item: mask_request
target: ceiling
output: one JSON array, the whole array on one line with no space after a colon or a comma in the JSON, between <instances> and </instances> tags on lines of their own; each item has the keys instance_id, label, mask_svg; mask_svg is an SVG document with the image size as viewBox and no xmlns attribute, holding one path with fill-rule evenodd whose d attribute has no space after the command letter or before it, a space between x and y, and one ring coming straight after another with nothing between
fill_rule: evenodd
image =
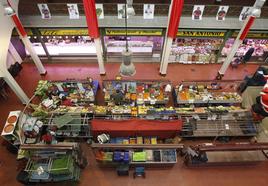
<instances>
[{"instance_id":1,"label":"ceiling","mask_svg":"<svg viewBox=\"0 0 268 186\"><path fill-rule=\"evenodd\" d=\"M205 5L205 8L203 16L215 16L218 10L219 5L228 5L230 6L228 11L227 16L232 17L237 17L239 16L243 6L251 6L254 4L254 0L222 0L221 4L216 4L214 0L185 0L182 14L186 16L191 16L194 4ZM47 3L50 10L52 16L55 15L68 15L68 12L66 4L69 3L77 3L80 15L84 15L84 11L83 7L82 0L24 0L20 0L19 7L19 16L29 15L27 16L34 15L41 15L37 6L38 3ZM137 16L143 14L143 4L150 3L155 5L155 16L168 16L168 11L170 0L133 0L134 4L133 5ZM104 15L117 15L117 4L126 2L124 0L96 0L96 3L103 3L104 11ZM268 17L268 1L267 1L264 8L263 8L261 17Z\"/></svg>"}]
</instances>

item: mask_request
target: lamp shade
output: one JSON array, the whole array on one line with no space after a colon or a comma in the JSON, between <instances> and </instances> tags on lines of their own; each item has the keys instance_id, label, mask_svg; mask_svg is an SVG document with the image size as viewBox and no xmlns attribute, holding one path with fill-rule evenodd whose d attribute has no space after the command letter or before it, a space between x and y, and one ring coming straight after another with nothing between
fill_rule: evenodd
<instances>
[{"instance_id":1,"label":"lamp shade","mask_svg":"<svg viewBox=\"0 0 268 186\"><path fill-rule=\"evenodd\" d=\"M134 64L131 62L132 58L132 52L128 50L127 52L126 50L122 52L122 63L121 63L119 71L121 76L131 76L135 75L136 71Z\"/></svg>"}]
</instances>

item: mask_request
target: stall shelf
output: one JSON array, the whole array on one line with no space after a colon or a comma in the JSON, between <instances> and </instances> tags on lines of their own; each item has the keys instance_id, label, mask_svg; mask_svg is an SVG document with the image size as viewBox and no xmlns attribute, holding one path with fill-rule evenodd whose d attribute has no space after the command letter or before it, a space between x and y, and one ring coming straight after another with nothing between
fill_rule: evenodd
<instances>
[{"instance_id":1,"label":"stall shelf","mask_svg":"<svg viewBox=\"0 0 268 186\"><path fill-rule=\"evenodd\" d=\"M42 120L44 124L42 125L49 127L49 128L54 127L58 128L55 130L56 138L86 138L86 139L91 137L90 132L90 121L92 117L91 113L51 113L49 117L42 119ZM64 118L70 119L68 121L64 120Z\"/></svg>"},{"instance_id":2,"label":"stall shelf","mask_svg":"<svg viewBox=\"0 0 268 186\"><path fill-rule=\"evenodd\" d=\"M177 163L177 150L181 150L185 147L181 144L158 144L154 145L150 144L151 145L145 144L133 144L129 145L125 144L101 144L93 143L91 146L94 152L97 161L102 165L114 165L119 166L117 165L122 163L135 166L136 165L144 165L149 166L153 165L162 166L171 166ZM117 159L116 156L121 153L126 157L121 160ZM110 159L109 156L107 156L110 155Z\"/></svg>"},{"instance_id":3,"label":"stall shelf","mask_svg":"<svg viewBox=\"0 0 268 186\"><path fill-rule=\"evenodd\" d=\"M247 110L241 109L242 110L226 111L207 111L202 113L192 112L185 112L180 114L183 122L182 132L181 133L182 137L216 137L214 138L223 137L239 137L246 136L248 137L257 135L258 129L258 122L254 121L252 117L251 112Z\"/></svg>"},{"instance_id":4,"label":"stall shelf","mask_svg":"<svg viewBox=\"0 0 268 186\"><path fill-rule=\"evenodd\" d=\"M81 147L76 143L61 143L58 145L21 145L19 153L20 159L26 159L27 163L23 169L20 171L24 173L23 183L27 182L28 184L33 183L61 182L62 181L78 181L80 178L81 167L82 169L86 164L85 159L82 154ZM20 173L17 178L20 182ZM83 161L84 165L81 165Z\"/></svg>"},{"instance_id":5,"label":"stall shelf","mask_svg":"<svg viewBox=\"0 0 268 186\"><path fill-rule=\"evenodd\" d=\"M113 102L113 96L116 92L118 90L119 92L120 90L123 95L123 99L121 104L130 104L132 103L140 105L144 104L161 105L165 105L168 103L169 99L169 94L164 91L166 85L171 83L169 81L163 80L104 80L103 83L105 97L104 98L106 103Z\"/></svg>"}]
</instances>

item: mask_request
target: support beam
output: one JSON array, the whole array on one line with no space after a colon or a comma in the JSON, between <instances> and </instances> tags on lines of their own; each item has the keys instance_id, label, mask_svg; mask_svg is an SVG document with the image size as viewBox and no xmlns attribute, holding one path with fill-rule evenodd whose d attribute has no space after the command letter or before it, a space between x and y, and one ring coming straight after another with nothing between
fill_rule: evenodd
<instances>
[{"instance_id":1,"label":"support beam","mask_svg":"<svg viewBox=\"0 0 268 186\"><path fill-rule=\"evenodd\" d=\"M171 53L171 48L173 40L172 38L168 37L167 37L165 41L166 41L165 44L165 49L164 54L162 58L160 70L160 72L163 76L164 75L167 73L167 69L169 61L170 51Z\"/></svg>"},{"instance_id":2,"label":"support beam","mask_svg":"<svg viewBox=\"0 0 268 186\"><path fill-rule=\"evenodd\" d=\"M239 47L242 43L243 41L246 37L254 22L256 18L256 17L260 17L261 12L261 8L262 8L266 0L256 0L255 3L251 9L250 15L248 16L244 22L242 27L233 45L230 53L225 60L216 77L216 79L221 80L229 66Z\"/></svg>"},{"instance_id":3,"label":"support beam","mask_svg":"<svg viewBox=\"0 0 268 186\"><path fill-rule=\"evenodd\" d=\"M100 74L103 75L106 73L105 71L103 59L102 50L101 42L100 38L95 38L94 41L96 49L97 56L99 68Z\"/></svg>"},{"instance_id":4,"label":"support beam","mask_svg":"<svg viewBox=\"0 0 268 186\"><path fill-rule=\"evenodd\" d=\"M32 45L22 24L16 13L15 13L11 15L11 17L16 28L21 38L21 39L24 44L26 48L30 54L34 62L37 67L40 74L42 75L46 74L46 71L37 54L32 46ZM8 1L7 1L10 7L12 7L12 3L11 3Z\"/></svg>"},{"instance_id":5,"label":"support beam","mask_svg":"<svg viewBox=\"0 0 268 186\"><path fill-rule=\"evenodd\" d=\"M45 43L41 37L41 33L40 32L37 28L32 28L34 29L31 29L34 34L35 35L36 35L42 46L45 52L48 59L49 60L51 60L51 57L45 44Z\"/></svg>"},{"instance_id":6,"label":"support beam","mask_svg":"<svg viewBox=\"0 0 268 186\"><path fill-rule=\"evenodd\" d=\"M45 75L46 74L46 70L43 65L37 54L32 45L32 44L27 36L23 36L25 37L21 37L21 39L25 46L27 50L30 54L32 59L36 66L38 70L41 75Z\"/></svg>"},{"instance_id":7,"label":"support beam","mask_svg":"<svg viewBox=\"0 0 268 186\"><path fill-rule=\"evenodd\" d=\"M3 78L19 98L22 102L24 104L28 103L29 99L15 80L10 74L7 69L7 63L6 65L8 51L12 32L14 25L10 17L4 15L4 8L1 3L0 6L0 21L1 25L0 34L0 41L1 45L0 50L0 77L4 77ZM14 0L12 1L14 9L17 10L18 4L18 0Z\"/></svg>"},{"instance_id":8,"label":"support beam","mask_svg":"<svg viewBox=\"0 0 268 186\"><path fill-rule=\"evenodd\" d=\"M242 43L245 38L247 33L244 32L249 30L254 21L256 17L252 16L248 16L246 20L245 19L244 24L237 37L232 47L230 52L225 60L217 74L216 79L221 80L223 77L228 68L234 57L239 47Z\"/></svg>"},{"instance_id":9,"label":"support beam","mask_svg":"<svg viewBox=\"0 0 268 186\"><path fill-rule=\"evenodd\" d=\"M23 104L27 104L29 102L29 98L28 97L22 89L15 80L10 74L7 70L6 72L2 72L3 76L4 75L3 77L6 82L13 91L16 94Z\"/></svg>"}]
</instances>

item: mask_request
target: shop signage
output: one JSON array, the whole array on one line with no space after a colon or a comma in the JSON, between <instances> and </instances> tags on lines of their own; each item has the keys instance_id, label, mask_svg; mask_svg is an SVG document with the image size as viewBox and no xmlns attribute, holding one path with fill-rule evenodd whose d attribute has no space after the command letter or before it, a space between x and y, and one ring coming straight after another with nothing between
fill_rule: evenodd
<instances>
[{"instance_id":1,"label":"shop signage","mask_svg":"<svg viewBox=\"0 0 268 186\"><path fill-rule=\"evenodd\" d=\"M258 38L263 39L261 38L265 39L263 38L268 38L268 33L267 32L265 33L259 33L249 32L246 37L247 38ZM232 37L237 37L238 33L239 32L234 32L232 35Z\"/></svg>"},{"instance_id":2,"label":"shop signage","mask_svg":"<svg viewBox=\"0 0 268 186\"><path fill-rule=\"evenodd\" d=\"M88 30L86 29L65 29L61 30L55 29L40 29L41 35L46 36L61 36L68 35L66 36L73 35L88 35Z\"/></svg>"},{"instance_id":3,"label":"shop signage","mask_svg":"<svg viewBox=\"0 0 268 186\"><path fill-rule=\"evenodd\" d=\"M28 36L32 36L33 34L31 30L32 29L25 29L26 32ZM18 36L17 30L15 29L13 29L12 34L12 36Z\"/></svg>"},{"instance_id":4,"label":"shop signage","mask_svg":"<svg viewBox=\"0 0 268 186\"><path fill-rule=\"evenodd\" d=\"M136 30L128 29L127 32L128 35L135 36L161 36L162 34L162 29L152 29ZM105 29L105 34L108 36L121 36L126 35L126 31L122 29Z\"/></svg>"},{"instance_id":5,"label":"shop signage","mask_svg":"<svg viewBox=\"0 0 268 186\"><path fill-rule=\"evenodd\" d=\"M207 31L178 31L177 33L177 37L224 37L225 33L226 32L219 32L215 31L217 32Z\"/></svg>"}]
</instances>

